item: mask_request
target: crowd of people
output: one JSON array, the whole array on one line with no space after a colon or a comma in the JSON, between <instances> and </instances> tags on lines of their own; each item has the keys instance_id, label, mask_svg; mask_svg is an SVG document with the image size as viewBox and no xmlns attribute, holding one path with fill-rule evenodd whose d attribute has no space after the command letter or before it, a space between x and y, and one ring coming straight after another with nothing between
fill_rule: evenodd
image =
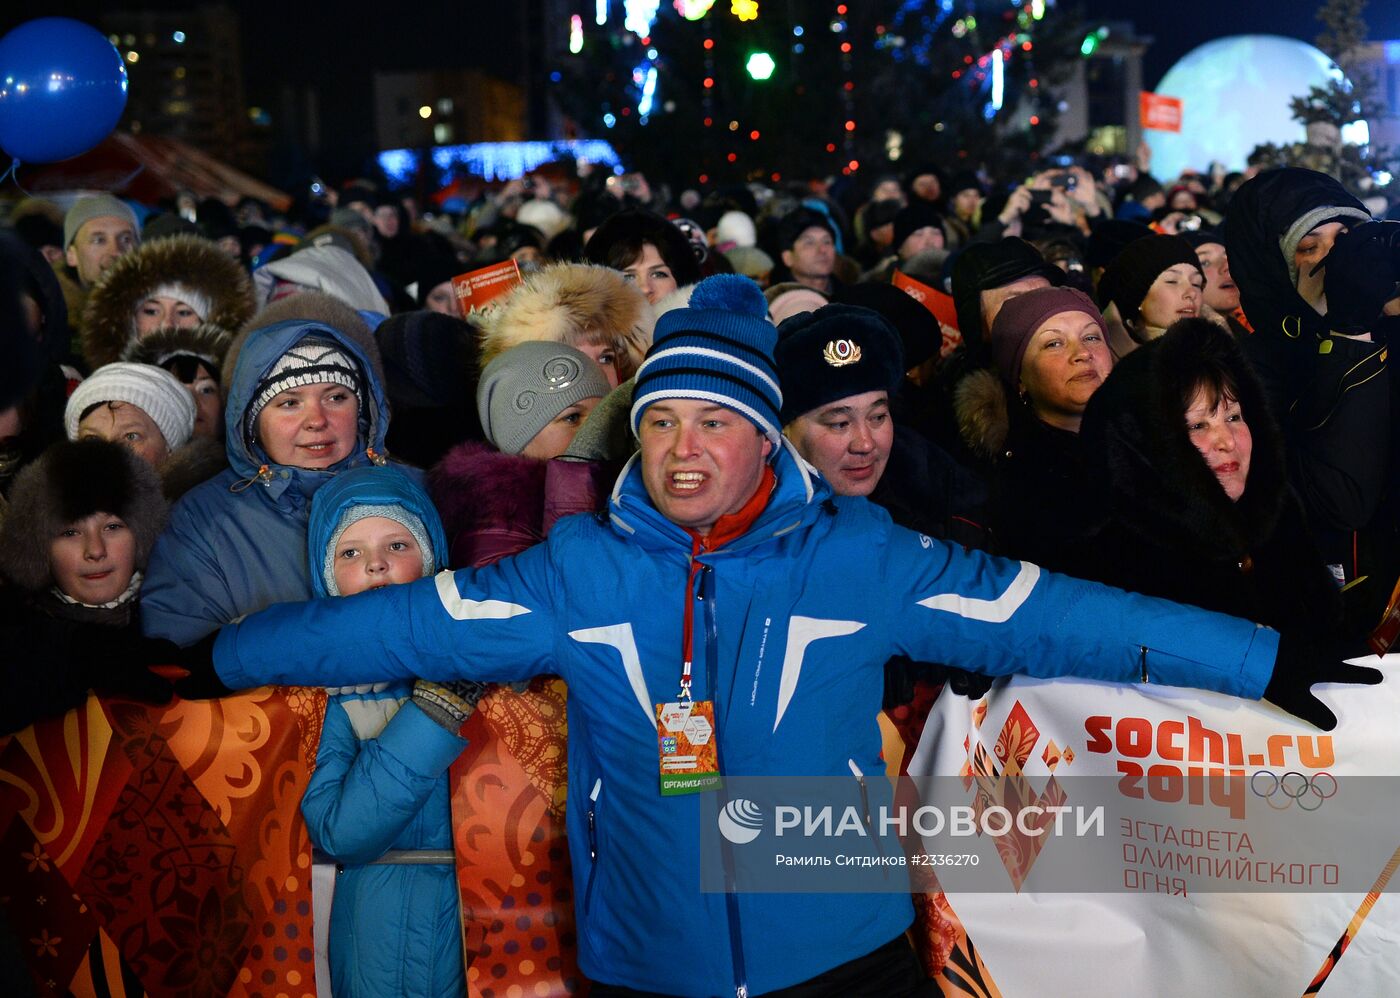
<instances>
[{"instance_id":1,"label":"crowd of people","mask_svg":"<svg viewBox=\"0 0 1400 998\"><path fill-rule=\"evenodd\" d=\"M1146 164L1119 159L1043 169L1020 183L926 166L856 184L743 185L669 194L639 176L523 177L446 214L362 180L284 213L253 200L134 205L108 193L14 204L0 242L6 361L0 392L0 621L9 649L0 734L64 713L94 694L162 703L273 683L327 687L331 694L303 812L314 846L343 868L330 919L329 963L337 996L465 994L461 901L450 862L412 861L412 854L453 849L447 772L470 741L500 737L481 716L514 710L567 764L552 790L566 800L579 964L596 994L919 994L932 985L903 936L914 916L907 896L700 895L698 790L723 794L708 777L656 756L667 707L710 720L720 775L845 775L883 772L876 714L945 696L979 696L993 678L1013 673L1192 686L1268 702L1325 729L1337 719L1310 691L1315 682L1379 683L1380 672L1341 663L1362 652L1400 574L1400 480L1386 351L1400 324L1400 225L1323 174L1298 169L1154 179ZM463 316L452 277L513 259L520 282L482 311ZM943 321L910 291L948 300Z\"/></svg>"}]
</instances>

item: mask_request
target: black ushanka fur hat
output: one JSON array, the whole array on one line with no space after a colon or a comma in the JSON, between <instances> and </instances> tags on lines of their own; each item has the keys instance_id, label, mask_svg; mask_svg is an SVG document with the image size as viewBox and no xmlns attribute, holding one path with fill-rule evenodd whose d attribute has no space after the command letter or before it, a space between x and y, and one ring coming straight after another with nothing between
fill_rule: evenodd
<instances>
[{"instance_id":1,"label":"black ushanka fur hat","mask_svg":"<svg viewBox=\"0 0 1400 998\"><path fill-rule=\"evenodd\" d=\"M156 539L165 525L168 509L157 474L149 464L121 445L96 439L57 442L18 474L10 496L9 509L0 528L0 573L21 589L35 593L53 584L49 553L52 540L68 525L99 512L118 515L132 532L136 542L136 567L143 570Z\"/></svg>"}]
</instances>

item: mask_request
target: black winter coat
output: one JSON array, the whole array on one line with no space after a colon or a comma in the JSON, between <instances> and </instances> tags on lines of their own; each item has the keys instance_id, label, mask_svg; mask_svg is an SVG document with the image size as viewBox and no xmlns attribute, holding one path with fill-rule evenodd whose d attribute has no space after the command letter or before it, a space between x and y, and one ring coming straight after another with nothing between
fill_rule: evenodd
<instances>
[{"instance_id":1,"label":"black winter coat","mask_svg":"<svg viewBox=\"0 0 1400 998\"><path fill-rule=\"evenodd\" d=\"M1297 292L1278 242L1296 219L1322 206L1364 211L1364 206L1327 175L1291 167L1262 174L1242 186L1233 199L1225 231L1231 271L1240 289L1242 308L1255 333L1244 340L1244 350L1261 381L1268 404L1283 433L1288 477L1298 494L1314 537L1328 563L1346 564L1348 581L1353 577L1350 561L1351 534L1370 522L1383 496L1390 444L1390 380L1383 345L1332 336L1326 321Z\"/></svg>"},{"instance_id":2,"label":"black winter coat","mask_svg":"<svg viewBox=\"0 0 1400 998\"><path fill-rule=\"evenodd\" d=\"M84 702L94 685L101 686L105 664L117 657L122 646L139 642L141 635L135 603L109 610L63 604L50 593L29 594L8 586L0 590L0 643L5 649L1 674L6 694L0 701L0 734L9 734L44 718L59 716Z\"/></svg>"}]
</instances>

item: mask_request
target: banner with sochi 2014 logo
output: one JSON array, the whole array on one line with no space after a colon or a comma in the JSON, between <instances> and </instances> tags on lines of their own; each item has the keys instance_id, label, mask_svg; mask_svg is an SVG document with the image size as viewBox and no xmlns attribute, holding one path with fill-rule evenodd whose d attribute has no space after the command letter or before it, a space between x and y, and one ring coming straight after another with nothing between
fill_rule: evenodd
<instances>
[{"instance_id":1,"label":"banner with sochi 2014 logo","mask_svg":"<svg viewBox=\"0 0 1400 998\"><path fill-rule=\"evenodd\" d=\"M1324 733L1271 706L1195 690L1017 678L1000 682L980 701L944 694L935 705L907 772L923 796L957 776L978 813L998 811L1033 833L1037 822L1021 812L1105 808L1102 834L1060 838L1012 833L982 846L984 878L989 869L1006 880L1001 892L942 871L916 884L916 941L930 971L948 996L1138 995L1400 995L1400 895L1391 879L1400 861L1400 655L1380 662L1389 678L1378 687L1317 686L1315 690L1340 718L1336 730ZM1096 894L1065 892L1066 871L1073 869Z\"/></svg>"}]
</instances>

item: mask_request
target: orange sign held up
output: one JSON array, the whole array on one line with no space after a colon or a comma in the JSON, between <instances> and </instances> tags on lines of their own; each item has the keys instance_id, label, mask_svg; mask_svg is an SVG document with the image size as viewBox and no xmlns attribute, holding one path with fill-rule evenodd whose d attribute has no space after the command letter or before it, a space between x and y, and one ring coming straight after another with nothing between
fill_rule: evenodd
<instances>
[{"instance_id":1,"label":"orange sign held up","mask_svg":"<svg viewBox=\"0 0 1400 998\"><path fill-rule=\"evenodd\" d=\"M519 266L513 258L508 260L452 278L452 285L463 317L468 318L508 292L522 282Z\"/></svg>"},{"instance_id":2,"label":"orange sign held up","mask_svg":"<svg viewBox=\"0 0 1400 998\"><path fill-rule=\"evenodd\" d=\"M1183 101L1179 98L1142 91L1140 95L1140 116L1142 128L1180 133L1183 115Z\"/></svg>"}]
</instances>

